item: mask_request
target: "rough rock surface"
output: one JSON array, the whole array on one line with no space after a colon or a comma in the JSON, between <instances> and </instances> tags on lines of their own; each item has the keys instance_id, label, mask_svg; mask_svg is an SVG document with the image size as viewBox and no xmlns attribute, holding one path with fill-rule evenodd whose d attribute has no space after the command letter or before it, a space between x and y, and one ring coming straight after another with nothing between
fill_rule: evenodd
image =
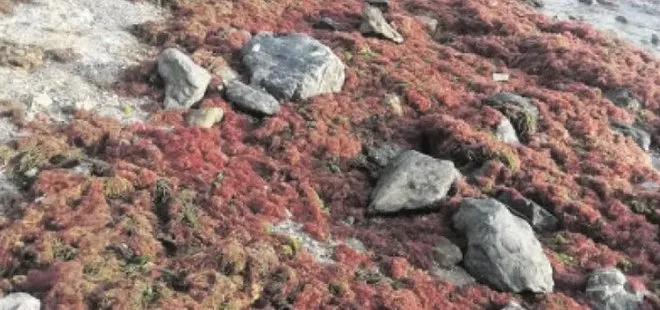
<instances>
[{"instance_id":1,"label":"rough rock surface","mask_svg":"<svg viewBox=\"0 0 660 310\"><path fill-rule=\"evenodd\" d=\"M460 174L451 161L440 160L413 150L403 152L390 161L388 165L382 173L376 186L371 195L370 210L379 213L391 213L403 210L415 210L431 206L445 197L451 186Z\"/></svg>"},{"instance_id":2,"label":"rough rock surface","mask_svg":"<svg viewBox=\"0 0 660 310\"><path fill-rule=\"evenodd\" d=\"M518 136L523 136L527 134L531 134L536 132L539 115L539 112L537 107L533 105L529 99L516 94L505 92L499 92L485 99L484 103L497 109L510 119L516 129Z\"/></svg>"},{"instance_id":3,"label":"rough rock surface","mask_svg":"<svg viewBox=\"0 0 660 310\"><path fill-rule=\"evenodd\" d=\"M497 199L509 208L512 213L522 218L530 224L535 230L542 231L555 231L558 227L558 221L556 217L539 205L535 203L535 202L524 197L516 197L511 191L503 191L498 195Z\"/></svg>"},{"instance_id":4,"label":"rough rock surface","mask_svg":"<svg viewBox=\"0 0 660 310\"><path fill-rule=\"evenodd\" d=\"M209 108L203 108L189 111L186 117L186 121L189 126L193 126L201 128L210 128L214 125L222 120L224 113L222 109L218 107L213 107Z\"/></svg>"},{"instance_id":5,"label":"rough rock surface","mask_svg":"<svg viewBox=\"0 0 660 310\"><path fill-rule=\"evenodd\" d=\"M638 144L640 148L646 152L648 152L650 148L651 140L650 134L641 129L628 125L616 123L613 123L612 126L613 129L618 132L625 136L630 137Z\"/></svg>"},{"instance_id":6,"label":"rough rock surface","mask_svg":"<svg viewBox=\"0 0 660 310\"><path fill-rule=\"evenodd\" d=\"M41 302L37 299L26 293L14 293L1 297L0 298L0 310L41 310Z\"/></svg>"},{"instance_id":7,"label":"rough rock surface","mask_svg":"<svg viewBox=\"0 0 660 310\"><path fill-rule=\"evenodd\" d=\"M591 273L587 281L586 295L596 310L631 310L638 309L642 301L641 296L632 291L624 274L616 268L604 268Z\"/></svg>"},{"instance_id":8,"label":"rough rock surface","mask_svg":"<svg viewBox=\"0 0 660 310\"><path fill-rule=\"evenodd\" d=\"M433 275L440 280L447 282L459 287L464 287L476 283L476 281L465 269L455 266L451 268L442 268L436 267L432 268L431 273Z\"/></svg>"},{"instance_id":9,"label":"rough rock surface","mask_svg":"<svg viewBox=\"0 0 660 310\"><path fill-rule=\"evenodd\" d=\"M496 129L495 133L498 139L506 143L515 144L520 142L516 133L515 129L508 118L504 117L500 122Z\"/></svg>"},{"instance_id":10,"label":"rough rock surface","mask_svg":"<svg viewBox=\"0 0 660 310\"><path fill-rule=\"evenodd\" d=\"M203 98L205 92L211 79L211 75L203 68L196 64L185 54L174 48L167 48L160 56L158 60L158 72L165 81L166 85L166 97L164 103L165 109L182 108L188 109L194 104Z\"/></svg>"},{"instance_id":11,"label":"rough rock surface","mask_svg":"<svg viewBox=\"0 0 660 310\"><path fill-rule=\"evenodd\" d=\"M479 199L467 198L462 201L460 209L453 217L456 228L467 233L468 245L464 258L464 264L467 271L479 280L484 281L503 291L519 293L525 291L540 293L552 292L554 284L552 276L552 268L530 226L523 220L511 214L503 204L494 199Z\"/></svg>"},{"instance_id":12,"label":"rough rock surface","mask_svg":"<svg viewBox=\"0 0 660 310\"><path fill-rule=\"evenodd\" d=\"M362 34L380 36L399 44L404 42L403 38L387 21L379 8L369 5L364 5L362 12L362 19L360 27L360 31Z\"/></svg>"},{"instance_id":13,"label":"rough rock surface","mask_svg":"<svg viewBox=\"0 0 660 310\"><path fill-rule=\"evenodd\" d=\"M304 99L327 93L340 92L345 79L345 66L329 47L306 35L297 33L284 36L277 36L268 32L262 32L251 38L242 50L244 64L250 72L250 82L253 87L263 88L277 98L285 100Z\"/></svg>"},{"instance_id":14,"label":"rough rock surface","mask_svg":"<svg viewBox=\"0 0 660 310\"><path fill-rule=\"evenodd\" d=\"M629 89L623 88L618 88L605 92L605 96L613 103L618 106L635 111L642 108L642 104L636 99L631 96Z\"/></svg>"},{"instance_id":15,"label":"rough rock surface","mask_svg":"<svg viewBox=\"0 0 660 310\"><path fill-rule=\"evenodd\" d=\"M455 245L449 240L447 238L441 237L432 250L433 259L440 267L447 268L451 268L457 264L463 259L463 255L459 247Z\"/></svg>"},{"instance_id":16,"label":"rough rock surface","mask_svg":"<svg viewBox=\"0 0 660 310\"><path fill-rule=\"evenodd\" d=\"M245 84L237 80L234 80L227 84L226 89L226 95L228 99L239 107L239 108L248 112L267 115L272 115L279 111L279 102L269 94L261 90Z\"/></svg>"}]
</instances>

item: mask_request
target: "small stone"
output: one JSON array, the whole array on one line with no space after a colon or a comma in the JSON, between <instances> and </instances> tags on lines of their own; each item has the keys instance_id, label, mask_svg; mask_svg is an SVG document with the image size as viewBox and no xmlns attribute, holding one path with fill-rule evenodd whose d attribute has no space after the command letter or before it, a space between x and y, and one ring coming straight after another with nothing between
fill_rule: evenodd
<instances>
[{"instance_id":1,"label":"small stone","mask_svg":"<svg viewBox=\"0 0 660 310\"><path fill-rule=\"evenodd\" d=\"M453 183L460 177L460 173L451 161L440 160L413 150L409 150L401 153L389 162L387 166L381 174L377 184L371 195L370 211L380 213L392 213L404 210L415 210L429 207L445 198Z\"/></svg>"},{"instance_id":2,"label":"small stone","mask_svg":"<svg viewBox=\"0 0 660 310\"><path fill-rule=\"evenodd\" d=\"M364 5L362 12L362 19L360 27L360 32L365 35L372 35L379 36L400 44L404 42L403 38L387 21L384 17L380 9L370 5Z\"/></svg>"},{"instance_id":3,"label":"small stone","mask_svg":"<svg viewBox=\"0 0 660 310\"><path fill-rule=\"evenodd\" d=\"M459 247L455 245L449 240L447 238L441 237L432 250L433 259L440 267L447 268L452 268L462 260L463 255Z\"/></svg>"},{"instance_id":4,"label":"small stone","mask_svg":"<svg viewBox=\"0 0 660 310\"><path fill-rule=\"evenodd\" d=\"M578 0L579 2L584 4L591 5L594 3L594 0Z\"/></svg>"},{"instance_id":5,"label":"small stone","mask_svg":"<svg viewBox=\"0 0 660 310\"><path fill-rule=\"evenodd\" d=\"M374 163L381 167L385 167L391 160L401 153L402 149L398 146L391 144L384 144L379 146L370 146L366 147L367 157L369 161Z\"/></svg>"},{"instance_id":6,"label":"small stone","mask_svg":"<svg viewBox=\"0 0 660 310\"><path fill-rule=\"evenodd\" d=\"M558 228L558 221L556 217L536 203L523 197L519 194L508 191L503 191L498 195L497 200L498 200L508 207L511 212L528 222L535 230L542 231L556 231Z\"/></svg>"},{"instance_id":7,"label":"small stone","mask_svg":"<svg viewBox=\"0 0 660 310\"><path fill-rule=\"evenodd\" d=\"M343 30L345 27L341 24L333 20L332 18L328 17L322 17L319 21L314 24L314 28L318 29L335 30Z\"/></svg>"},{"instance_id":8,"label":"small stone","mask_svg":"<svg viewBox=\"0 0 660 310\"><path fill-rule=\"evenodd\" d=\"M248 112L265 115L272 115L278 112L280 107L279 102L269 94L263 91L244 84L238 80L234 80L227 85L226 94L227 98L239 108Z\"/></svg>"},{"instance_id":9,"label":"small stone","mask_svg":"<svg viewBox=\"0 0 660 310\"><path fill-rule=\"evenodd\" d=\"M388 106L389 106L393 114L397 115L398 116L402 116L404 113L401 101L401 99L398 95L394 94L387 94L384 96L383 103Z\"/></svg>"},{"instance_id":10,"label":"small stone","mask_svg":"<svg viewBox=\"0 0 660 310\"><path fill-rule=\"evenodd\" d=\"M509 144L516 144L520 143L515 129L507 117L503 117L496 129L495 134L499 140Z\"/></svg>"},{"instance_id":11,"label":"small stone","mask_svg":"<svg viewBox=\"0 0 660 310\"><path fill-rule=\"evenodd\" d=\"M510 76L509 75L508 73L493 73L492 75L493 81L498 82L502 82L509 81Z\"/></svg>"},{"instance_id":12,"label":"small stone","mask_svg":"<svg viewBox=\"0 0 660 310\"><path fill-rule=\"evenodd\" d=\"M0 309L5 310L41 310L41 302L37 299L26 293L19 292L17 293L12 293L2 297L0 297Z\"/></svg>"},{"instance_id":13,"label":"small stone","mask_svg":"<svg viewBox=\"0 0 660 310\"><path fill-rule=\"evenodd\" d=\"M631 138L637 143L640 148L646 152L649 152L651 140L650 134L643 130L630 125L628 125L617 123L612 123L612 129L613 129L623 135Z\"/></svg>"},{"instance_id":14,"label":"small stone","mask_svg":"<svg viewBox=\"0 0 660 310\"><path fill-rule=\"evenodd\" d=\"M224 113L222 109L218 107L213 107L209 108L203 108L196 110L189 110L186 119L188 125L201 128L210 128L214 125L218 123L222 120Z\"/></svg>"},{"instance_id":15,"label":"small stone","mask_svg":"<svg viewBox=\"0 0 660 310\"><path fill-rule=\"evenodd\" d=\"M415 17L420 20L428 29L428 30L432 37L435 33L437 29L438 24L438 20L427 16L420 16Z\"/></svg>"},{"instance_id":16,"label":"small stone","mask_svg":"<svg viewBox=\"0 0 660 310\"><path fill-rule=\"evenodd\" d=\"M369 5L373 6L379 9L384 12L387 12L389 8L389 0L365 0L364 2Z\"/></svg>"},{"instance_id":17,"label":"small stone","mask_svg":"<svg viewBox=\"0 0 660 310\"><path fill-rule=\"evenodd\" d=\"M660 39L657 34L652 34L651 37L651 43L656 46L660 44Z\"/></svg>"},{"instance_id":18,"label":"small stone","mask_svg":"<svg viewBox=\"0 0 660 310\"><path fill-rule=\"evenodd\" d=\"M616 88L605 92L605 97L617 106L634 111L636 111L642 108L642 104L632 96L629 89L625 88Z\"/></svg>"},{"instance_id":19,"label":"small stone","mask_svg":"<svg viewBox=\"0 0 660 310\"><path fill-rule=\"evenodd\" d=\"M160 56L158 60L158 71L161 77L165 80L166 88L165 93L166 97L164 103L165 109L169 109L182 108L187 109L202 99L209 83L211 79L211 75L203 68L196 64L187 56L175 48L167 48Z\"/></svg>"},{"instance_id":20,"label":"small stone","mask_svg":"<svg viewBox=\"0 0 660 310\"><path fill-rule=\"evenodd\" d=\"M595 310L632 310L639 309L643 299L642 294L635 293L630 286L624 274L616 268L605 268L594 271L590 274L587 281L586 296L590 301Z\"/></svg>"},{"instance_id":21,"label":"small stone","mask_svg":"<svg viewBox=\"0 0 660 310\"><path fill-rule=\"evenodd\" d=\"M628 22L627 18L623 16L619 15L620 16L616 16L615 19L618 22L625 24L629 23Z\"/></svg>"},{"instance_id":22,"label":"small stone","mask_svg":"<svg viewBox=\"0 0 660 310\"><path fill-rule=\"evenodd\" d=\"M440 280L445 282L450 283L458 287L462 287L474 284L476 281L469 273L462 268L457 266L447 269L446 268L432 267L431 274Z\"/></svg>"}]
</instances>

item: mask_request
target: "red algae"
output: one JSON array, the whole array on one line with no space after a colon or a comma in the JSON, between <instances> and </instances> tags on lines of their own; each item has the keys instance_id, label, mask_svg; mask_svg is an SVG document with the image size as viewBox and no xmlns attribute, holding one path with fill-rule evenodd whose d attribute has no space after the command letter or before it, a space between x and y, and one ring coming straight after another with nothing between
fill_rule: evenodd
<instances>
[{"instance_id":1,"label":"red algae","mask_svg":"<svg viewBox=\"0 0 660 310\"><path fill-rule=\"evenodd\" d=\"M79 111L72 123L63 127L38 122L24 124L31 134L13 143L9 166L16 172L38 169L37 177L20 179L26 198L0 222L0 294L22 290L40 298L48 309L238 309L249 308L472 309L499 308L516 299L529 309L589 309L583 291L589 271L615 265L631 277L637 286L653 289L653 281L660 276L658 192L637 189L637 182L660 182L660 175L633 141L610 131L610 122L644 122L656 143L660 140L660 79L657 75L660 62L643 52L609 38L589 27L572 22L557 22L536 13L519 1L392 1L387 16L407 40L401 45L359 35L361 1L177 1L167 1L175 14L171 21L136 26L135 33L145 42L160 47L179 45L206 69L226 64L246 75L240 64L240 49L254 32L306 32L330 47L347 64L346 81L340 93L319 96L303 102L284 102L278 115L258 120L235 110L213 89L199 105L221 107L225 113L222 123L208 129L187 127L183 111L161 111L154 106L149 123L123 126L119 122ZM561 221L561 232L538 236L554 269L555 293L532 297L498 292L482 284L461 288L436 280L427 272L432 266L432 248L442 236L465 246L450 220L462 197L484 197L500 190L514 190L549 210ZM366 215L370 190L375 186L374 172L355 164L365 148L386 142L452 160L466 177L433 212L377 219ZM539 111L538 131L527 134L525 145L513 146L497 140L492 132L504 115L482 104L482 100L497 91L511 91L530 98ZM355 238L364 242L366 253L339 244L333 251L334 264L321 264L289 237L270 233L269 226L290 216L318 241ZM162 99L163 90L152 61L128 70L117 89L121 94ZM636 113L617 107L604 98L605 90L627 86L645 108ZM351 31L329 31L312 28L313 21L323 16L331 17ZM403 115L394 115L382 99L389 93L401 97ZM438 30L431 34L415 15L438 18ZM87 173L76 172L61 162L94 162ZM493 72L508 72L512 78L504 84L491 80ZM651 298L643 307L653 307Z\"/></svg>"}]
</instances>

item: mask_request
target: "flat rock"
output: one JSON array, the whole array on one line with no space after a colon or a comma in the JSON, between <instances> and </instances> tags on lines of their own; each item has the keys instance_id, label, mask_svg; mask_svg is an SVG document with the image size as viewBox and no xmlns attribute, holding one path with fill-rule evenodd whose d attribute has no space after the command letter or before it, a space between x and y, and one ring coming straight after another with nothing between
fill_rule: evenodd
<instances>
[{"instance_id":1,"label":"flat rock","mask_svg":"<svg viewBox=\"0 0 660 310\"><path fill-rule=\"evenodd\" d=\"M203 68L195 63L185 54L174 48L168 48L158 57L158 71L160 75L164 80L166 85L164 106L166 109L181 108L187 109L203 98L205 92L211 79L211 75Z\"/></svg>"},{"instance_id":2,"label":"flat rock","mask_svg":"<svg viewBox=\"0 0 660 310\"><path fill-rule=\"evenodd\" d=\"M512 123L519 137L535 133L537 129L539 114L538 108L527 98L516 94L505 92L499 92L485 99L484 103L502 112Z\"/></svg>"},{"instance_id":3,"label":"flat rock","mask_svg":"<svg viewBox=\"0 0 660 310\"><path fill-rule=\"evenodd\" d=\"M371 195L370 211L381 213L392 213L404 210L414 210L429 207L445 198L455 180L461 175L452 162L444 160L440 160L413 150L409 150L401 153L391 160L382 173L374 190Z\"/></svg>"},{"instance_id":4,"label":"flat rock","mask_svg":"<svg viewBox=\"0 0 660 310\"><path fill-rule=\"evenodd\" d=\"M283 36L276 36L268 32L262 32L251 38L242 50L243 62L250 72L250 82L253 87L263 88L276 98L283 100L306 99L319 95L341 91L345 78L345 66L330 48L305 34L291 34Z\"/></svg>"},{"instance_id":5,"label":"flat rock","mask_svg":"<svg viewBox=\"0 0 660 310\"><path fill-rule=\"evenodd\" d=\"M516 144L520 143L515 129L509 119L505 117L503 117L495 131L496 136L499 140L509 144Z\"/></svg>"},{"instance_id":6,"label":"flat rock","mask_svg":"<svg viewBox=\"0 0 660 310\"><path fill-rule=\"evenodd\" d=\"M450 283L458 287L462 287L474 284L476 283L476 280L466 271L462 268L457 266L450 268L445 268L435 267L431 269L431 274L440 280Z\"/></svg>"},{"instance_id":7,"label":"flat rock","mask_svg":"<svg viewBox=\"0 0 660 310\"><path fill-rule=\"evenodd\" d=\"M635 111L642 108L642 104L637 100L631 96L629 89L623 88L616 88L605 92L605 97L617 106Z\"/></svg>"},{"instance_id":8,"label":"flat rock","mask_svg":"<svg viewBox=\"0 0 660 310\"><path fill-rule=\"evenodd\" d=\"M204 108L193 110L189 110L186 119L187 125L202 128L210 128L221 121L224 115L224 113L222 109L218 107L213 107L209 108Z\"/></svg>"},{"instance_id":9,"label":"flat rock","mask_svg":"<svg viewBox=\"0 0 660 310\"><path fill-rule=\"evenodd\" d=\"M40 310L41 306L41 302L37 299L26 293L12 293L2 297L0 297L0 310Z\"/></svg>"},{"instance_id":10,"label":"flat rock","mask_svg":"<svg viewBox=\"0 0 660 310\"><path fill-rule=\"evenodd\" d=\"M367 4L363 6L362 17L360 28L360 32L365 35L372 35L382 37L384 38L400 44L404 42L403 38L387 21L384 17L381 10L376 7Z\"/></svg>"},{"instance_id":11,"label":"flat rock","mask_svg":"<svg viewBox=\"0 0 660 310\"><path fill-rule=\"evenodd\" d=\"M464 258L464 265L467 271L480 281L486 282L503 291L518 293L526 291L537 293L545 293L552 292L554 284L552 276L552 268L543 250L532 229L527 222L515 216L501 203L494 199L479 199L467 198L462 201L459 211L453 217L456 228L467 233L468 245Z\"/></svg>"},{"instance_id":12,"label":"flat rock","mask_svg":"<svg viewBox=\"0 0 660 310\"><path fill-rule=\"evenodd\" d=\"M459 247L455 245L447 238L441 237L439 241L435 245L432 250L433 259L440 267L447 268L452 268L457 264L463 259L463 255Z\"/></svg>"},{"instance_id":13,"label":"flat rock","mask_svg":"<svg viewBox=\"0 0 660 310\"><path fill-rule=\"evenodd\" d=\"M558 219L548 211L533 201L521 196L521 195L507 191L502 191L496 199L508 207L511 212L528 222L536 231L556 231L558 228Z\"/></svg>"},{"instance_id":14,"label":"flat rock","mask_svg":"<svg viewBox=\"0 0 660 310\"><path fill-rule=\"evenodd\" d=\"M650 135L645 131L636 127L628 125L617 123L613 123L611 128L625 136L632 138L636 142L640 148L646 152L650 150L651 139Z\"/></svg>"},{"instance_id":15,"label":"flat rock","mask_svg":"<svg viewBox=\"0 0 660 310\"><path fill-rule=\"evenodd\" d=\"M237 80L235 80L228 83L226 87L226 97L240 109L244 110L247 112L263 115L272 115L279 111L280 106L278 101L271 95L261 90L245 84Z\"/></svg>"},{"instance_id":16,"label":"flat rock","mask_svg":"<svg viewBox=\"0 0 660 310\"><path fill-rule=\"evenodd\" d=\"M642 302L642 298L641 294L636 294L629 285L625 275L616 268L604 268L591 273L587 281L586 295L595 310L630 310L639 309Z\"/></svg>"}]
</instances>

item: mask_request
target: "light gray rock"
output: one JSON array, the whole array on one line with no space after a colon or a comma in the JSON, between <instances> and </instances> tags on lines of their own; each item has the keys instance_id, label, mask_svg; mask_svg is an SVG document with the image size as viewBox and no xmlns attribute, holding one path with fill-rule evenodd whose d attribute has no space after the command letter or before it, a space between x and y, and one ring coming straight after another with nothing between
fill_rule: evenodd
<instances>
[{"instance_id":1,"label":"light gray rock","mask_svg":"<svg viewBox=\"0 0 660 310\"><path fill-rule=\"evenodd\" d=\"M519 137L536 132L539 116L539 112L537 107L533 105L529 99L516 94L505 92L499 92L485 99L484 103L502 112L512 123Z\"/></svg>"},{"instance_id":2,"label":"light gray rock","mask_svg":"<svg viewBox=\"0 0 660 310\"><path fill-rule=\"evenodd\" d=\"M502 310L525 310L525 308L518 303L519 302L514 301L510 301Z\"/></svg>"},{"instance_id":3,"label":"light gray rock","mask_svg":"<svg viewBox=\"0 0 660 310\"><path fill-rule=\"evenodd\" d=\"M558 219L542 207L531 200L521 197L514 197L511 192L504 191L498 195L497 199L510 209L512 213L520 217L529 223L536 231L556 231L558 228Z\"/></svg>"},{"instance_id":4,"label":"light gray rock","mask_svg":"<svg viewBox=\"0 0 660 310\"><path fill-rule=\"evenodd\" d=\"M625 136L630 137L638 144L640 148L646 152L650 150L651 139L650 135L645 131L636 127L628 125L617 123L612 123L612 129L620 133Z\"/></svg>"},{"instance_id":5,"label":"light gray rock","mask_svg":"<svg viewBox=\"0 0 660 310\"><path fill-rule=\"evenodd\" d=\"M222 109L218 107L213 107L209 108L205 108L193 110L189 110L189 111L186 117L186 121L189 126L193 126L201 128L210 128L221 121L224 115L224 113Z\"/></svg>"},{"instance_id":6,"label":"light gray rock","mask_svg":"<svg viewBox=\"0 0 660 310\"><path fill-rule=\"evenodd\" d=\"M552 292L554 285L551 266L531 228L526 222L510 213L506 206L494 199L479 199L467 198L462 201L460 209L453 217L456 228L467 233L468 245L464 258L464 266L468 272L480 281L489 283L499 290L517 293L528 291L536 293L545 293Z\"/></svg>"},{"instance_id":7,"label":"light gray rock","mask_svg":"<svg viewBox=\"0 0 660 310\"><path fill-rule=\"evenodd\" d=\"M449 269L445 268L434 267L431 271L431 274L440 280L450 283L458 287L462 287L477 283L476 280L466 271L462 267L455 266Z\"/></svg>"},{"instance_id":8,"label":"light gray rock","mask_svg":"<svg viewBox=\"0 0 660 310\"><path fill-rule=\"evenodd\" d=\"M381 10L376 7L367 4L363 6L362 17L360 28L360 32L365 35L372 35L379 36L400 44L404 42L403 38L387 21L384 17Z\"/></svg>"},{"instance_id":9,"label":"light gray rock","mask_svg":"<svg viewBox=\"0 0 660 310\"><path fill-rule=\"evenodd\" d=\"M503 117L498 126L495 133L498 139L506 143L512 144L516 144L520 143L515 129L507 117Z\"/></svg>"},{"instance_id":10,"label":"light gray rock","mask_svg":"<svg viewBox=\"0 0 660 310\"><path fill-rule=\"evenodd\" d=\"M642 294L636 294L629 285L625 276L622 272L615 268L604 268L591 273L587 281L586 296L590 301L595 310L632 310L639 309L643 298Z\"/></svg>"},{"instance_id":11,"label":"light gray rock","mask_svg":"<svg viewBox=\"0 0 660 310\"><path fill-rule=\"evenodd\" d=\"M158 60L158 71L160 75L164 80L166 85L164 106L166 109L181 108L187 109L203 98L205 92L211 79L211 75L203 68L194 63L190 58L175 48L167 48L160 56Z\"/></svg>"},{"instance_id":12,"label":"light gray rock","mask_svg":"<svg viewBox=\"0 0 660 310\"><path fill-rule=\"evenodd\" d=\"M272 115L278 112L280 107L279 102L271 95L261 90L245 84L237 80L235 80L228 83L226 87L226 94L227 98L241 109L247 112L266 115Z\"/></svg>"},{"instance_id":13,"label":"light gray rock","mask_svg":"<svg viewBox=\"0 0 660 310\"><path fill-rule=\"evenodd\" d=\"M26 293L22 293L12 293L2 297L0 297L0 310L40 310L41 306L41 302L37 299Z\"/></svg>"},{"instance_id":14,"label":"light gray rock","mask_svg":"<svg viewBox=\"0 0 660 310\"><path fill-rule=\"evenodd\" d=\"M462 260L463 255L459 247L455 245L449 240L447 238L441 237L432 250L433 259L440 267L447 268L452 268Z\"/></svg>"},{"instance_id":15,"label":"light gray rock","mask_svg":"<svg viewBox=\"0 0 660 310\"><path fill-rule=\"evenodd\" d=\"M262 32L253 37L242 49L242 61L251 74L250 82L253 87L263 88L275 97L284 100L305 99L319 95L341 91L345 78L345 66L332 50L318 41L304 34L291 34L284 36L276 36L268 32Z\"/></svg>"},{"instance_id":16,"label":"light gray rock","mask_svg":"<svg viewBox=\"0 0 660 310\"><path fill-rule=\"evenodd\" d=\"M638 110L642 108L642 104L637 100L631 96L629 89L623 88L616 88L605 92L606 98L616 105L623 108L629 109L634 111Z\"/></svg>"},{"instance_id":17,"label":"light gray rock","mask_svg":"<svg viewBox=\"0 0 660 310\"><path fill-rule=\"evenodd\" d=\"M401 153L402 149L398 146L393 144L384 144L377 146L366 146L367 159L381 167L386 167L390 160L394 158Z\"/></svg>"},{"instance_id":18,"label":"light gray rock","mask_svg":"<svg viewBox=\"0 0 660 310\"><path fill-rule=\"evenodd\" d=\"M392 213L404 210L414 210L429 207L445 197L454 182L461 175L452 162L444 160L440 160L413 150L403 152L389 162L387 167L383 171L375 188L371 195L370 211L381 213Z\"/></svg>"}]
</instances>

